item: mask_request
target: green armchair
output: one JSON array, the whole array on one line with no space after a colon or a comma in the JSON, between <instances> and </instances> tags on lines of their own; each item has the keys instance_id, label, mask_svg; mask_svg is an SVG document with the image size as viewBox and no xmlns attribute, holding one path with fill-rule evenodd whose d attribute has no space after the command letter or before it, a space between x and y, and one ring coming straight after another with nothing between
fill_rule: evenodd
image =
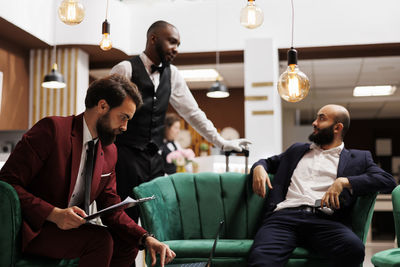
<instances>
[{"instance_id":1,"label":"green armchair","mask_svg":"<svg viewBox=\"0 0 400 267\"><path fill-rule=\"evenodd\" d=\"M392 192L393 215L398 248L389 249L376 253L371 259L372 263L377 267L400 267L400 186L397 186Z\"/></svg>"},{"instance_id":2,"label":"green armchair","mask_svg":"<svg viewBox=\"0 0 400 267\"><path fill-rule=\"evenodd\" d=\"M56 260L47 258L22 255L20 245L20 235L19 237L22 219L19 199L17 194L13 187L7 183L0 181L0 257L0 267L42 267L71 266L78 266L78 260Z\"/></svg>"},{"instance_id":3,"label":"green armchair","mask_svg":"<svg viewBox=\"0 0 400 267\"><path fill-rule=\"evenodd\" d=\"M140 205L142 226L172 248L177 255L173 263L180 263L200 261L207 261L220 220L225 220L225 225L218 242L212 266L247 266L246 260L252 244L254 236L262 220L264 200L253 193L251 182L246 175L237 173L201 173L197 174L185 173L180 173L169 176L160 177L134 188L134 195L138 198L147 197L153 195L157 197L154 201L145 202ZM368 229L371 221L376 194L372 194L358 198L352 216L353 230L365 244ZM291 267L304 266L311 267L330 266L327 262L317 254L299 246L294 251L287 265ZM147 254L146 261L149 266L150 260Z\"/></svg>"}]
</instances>

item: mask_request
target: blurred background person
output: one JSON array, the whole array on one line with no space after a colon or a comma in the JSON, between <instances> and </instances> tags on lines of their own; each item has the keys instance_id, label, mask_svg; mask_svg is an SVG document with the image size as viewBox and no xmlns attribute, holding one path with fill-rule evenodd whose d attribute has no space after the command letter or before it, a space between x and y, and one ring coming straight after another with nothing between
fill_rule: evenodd
<instances>
[{"instance_id":1,"label":"blurred background person","mask_svg":"<svg viewBox=\"0 0 400 267\"><path fill-rule=\"evenodd\" d=\"M166 174L171 174L176 173L176 165L173 163L168 163L166 158L168 154L174 151L183 149L180 145L176 140L180 132L181 125L180 118L177 114L173 113L167 113L165 120L165 136L163 144L161 147L162 155L164 162L164 170Z\"/></svg>"}]
</instances>

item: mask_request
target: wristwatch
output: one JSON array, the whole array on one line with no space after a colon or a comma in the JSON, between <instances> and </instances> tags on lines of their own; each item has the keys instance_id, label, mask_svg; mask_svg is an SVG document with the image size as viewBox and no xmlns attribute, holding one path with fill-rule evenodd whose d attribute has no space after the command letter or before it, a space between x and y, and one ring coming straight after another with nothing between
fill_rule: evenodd
<instances>
[{"instance_id":1,"label":"wristwatch","mask_svg":"<svg viewBox=\"0 0 400 267\"><path fill-rule=\"evenodd\" d=\"M139 241L139 250L144 250L146 247L145 240L146 242L147 237L156 237L152 234L147 232L144 234L143 234Z\"/></svg>"}]
</instances>

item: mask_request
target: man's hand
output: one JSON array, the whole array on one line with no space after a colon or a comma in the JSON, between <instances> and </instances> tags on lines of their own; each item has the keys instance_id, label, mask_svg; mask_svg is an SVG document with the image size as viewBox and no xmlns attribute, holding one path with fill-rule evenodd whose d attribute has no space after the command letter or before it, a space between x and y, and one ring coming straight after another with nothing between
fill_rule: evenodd
<instances>
[{"instance_id":1,"label":"man's hand","mask_svg":"<svg viewBox=\"0 0 400 267\"><path fill-rule=\"evenodd\" d=\"M156 253L160 254L160 263L161 267L163 267L174 259L176 255L175 252L170 249L168 245L165 244L150 236L146 238L145 243L146 247L149 251L152 259L152 261L151 265L154 266L156 263Z\"/></svg>"},{"instance_id":2,"label":"man's hand","mask_svg":"<svg viewBox=\"0 0 400 267\"><path fill-rule=\"evenodd\" d=\"M345 188L351 189L351 185L346 177L338 177L334 182L328 189L327 191L322 198L321 202L321 206L322 208L325 203L328 208L339 209L340 209L340 205L339 196L340 194L343 190Z\"/></svg>"},{"instance_id":3,"label":"man's hand","mask_svg":"<svg viewBox=\"0 0 400 267\"><path fill-rule=\"evenodd\" d=\"M233 150L238 152L242 152L242 150L246 148L248 144L252 144L250 143L252 142L246 139L235 139L233 140L225 140L224 144L223 142L222 150L225 151L231 151Z\"/></svg>"},{"instance_id":4,"label":"man's hand","mask_svg":"<svg viewBox=\"0 0 400 267\"><path fill-rule=\"evenodd\" d=\"M253 189L254 193L255 193L261 197L264 198L266 194L266 182L270 190L272 187L268 174L265 170L263 166L259 165L260 166L255 167L253 171Z\"/></svg>"},{"instance_id":5,"label":"man's hand","mask_svg":"<svg viewBox=\"0 0 400 267\"><path fill-rule=\"evenodd\" d=\"M75 228L77 228L86 222L86 221L83 217L87 216L85 212L81 209L79 207L73 206L73 207L62 209L55 207L52 211L47 218L47 220L52 222L56 224L59 228L63 230L67 230Z\"/></svg>"}]
</instances>

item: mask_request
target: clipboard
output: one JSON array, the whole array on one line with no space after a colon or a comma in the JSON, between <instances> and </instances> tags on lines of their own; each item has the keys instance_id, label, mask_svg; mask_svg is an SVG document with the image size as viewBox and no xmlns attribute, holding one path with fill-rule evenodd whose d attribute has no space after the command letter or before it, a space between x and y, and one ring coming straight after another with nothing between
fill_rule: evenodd
<instances>
[{"instance_id":1,"label":"clipboard","mask_svg":"<svg viewBox=\"0 0 400 267\"><path fill-rule=\"evenodd\" d=\"M136 200L131 198L132 197L128 197L123 201L114 205L108 207L88 216L84 218L87 221L89 221L103 215L103 214L111 211L122 210L135 206L140 203L145 202L150 200L154 200L156 198L153 194L153 196L139 199Z\"/></svg>"}]
</instances>

